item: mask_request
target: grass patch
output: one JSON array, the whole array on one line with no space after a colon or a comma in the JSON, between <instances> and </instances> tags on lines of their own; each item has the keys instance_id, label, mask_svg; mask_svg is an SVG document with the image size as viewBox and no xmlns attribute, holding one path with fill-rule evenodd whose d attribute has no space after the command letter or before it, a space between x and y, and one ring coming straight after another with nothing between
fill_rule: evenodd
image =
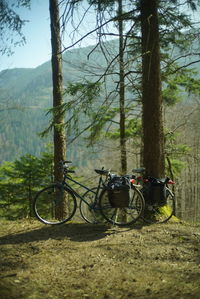
<instances>
[{"instance_id":1,"label":"grass patch","mask_svg":"<svg viewBox=\"0 0 200 299\"><path fill-rule=\"evenodd\" d=\"M59 226L46 226L36 221L21 221L12 222L6 221L1 222L0 233L1 254L0 277L0 293L1 299L13 298L30 299L86 298L157 298L184 298L199 299L200 292L199 287L200 272L199 267L199 256L200 226L172 222L162 225L155 224L148 226L137 224L127 228L120 228L108 225L94 225L75 223L70 223Z\"/></svg>"}]
</instances>

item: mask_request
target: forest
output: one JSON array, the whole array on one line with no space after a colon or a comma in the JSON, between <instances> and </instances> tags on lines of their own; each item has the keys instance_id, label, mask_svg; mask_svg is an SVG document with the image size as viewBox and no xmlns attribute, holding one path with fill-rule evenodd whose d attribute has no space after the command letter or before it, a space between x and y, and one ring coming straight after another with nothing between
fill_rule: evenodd
<instances>
[{"instance_id":1,"label":"forest","mask_svg":"<svg viewBox=\"0 0 200 299\"><path fill-rule=\"evenodd\" d=\"M192 12L199 11L198 1L169 1L167 5L164 1L153 1L157 6L159 29L159 40L154 65L145 66L153 56L149 58L148 49L144 50L145 30L141 15L149 14L146 1L120 1L88 1L89 8L93 8L96 14L95 32L97 33L97 46L74 48L78 40L62 50L63 101L58 110L52 107L53 97L52 66L50 61L34 69L7 69L0 72L0 111L1 115L0 138L0 178L0 196L1 218L11 220L28 217L32 217L31 203L37 191L48 182L52 182L55 173L54 166L53 130L56 113L64 115L63 128L66 141L67 159L72 160L77 174L81 172L80 180L87 181L90 177L91 185L95 184L96 176L93 170L102 166L118 173L132 173L132 169L143 166L153 174L169 176L175 181L174 191L176 198L176 216L185 221L198 222L200 218L199 177L200 132L199 127L200 108L199 95L200 89L199 24L192 19ZM72 1L67 4L61 1L60 7L62 24L61 28L62 32L67 31L67 23L76 20L76 14L81 14L80 1ZM150 76L149 85L144 83L148 72ZM151 38L158 37L154 26ZM78 31L80 24L75 25L74 32ZM105 38L109 35L113 36L112 41ZM159 72L156 65L159 56ZM155 131L157 127L161 128L159 132ZM111 27L105 28L109 22ZM160 101L154 103L155 98ZM158 114L162 109L162 115Z\"/></svg>"}]
</instances>

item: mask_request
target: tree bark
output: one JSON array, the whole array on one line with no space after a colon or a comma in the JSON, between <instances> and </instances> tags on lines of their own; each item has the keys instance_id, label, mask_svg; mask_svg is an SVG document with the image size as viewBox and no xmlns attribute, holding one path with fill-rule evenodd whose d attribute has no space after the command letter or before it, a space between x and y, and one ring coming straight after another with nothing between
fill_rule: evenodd
<instances>
[{"instance_id":1,"label":"tree bark","mask_svg":"<svg viewBox=\"0 0 200 299\"><path fill-rule=\"evenodd\" d=\"M165 172L164 145L163 120L162 113L161 79L160 72L160 48L159 41L158 8L158 0L141 0L141 21L142 43L142 86L143 120L143 163L146 170L146 175L154 176L159 178L163 177Z\"/></svg>"},{"instance_id":2,"label":"tree bark","mask_svg":"<svg viewBox=\"0 0 200 299\"><path fill-rule=\"evenodd\" d=\"M59 168L59 162L66 159L66 145L64 125L64 118L61 112L60 108L63 103L63 88L62 67L61 44L60 32L59 11L58 0L49 0L49 6L51 25L50 23L51 33L51 37L52 55L51 59L52 69L53 95L53 103L54 113L53 117L54 125L54 179L56 182L62 180L62 173Z\"/></svg>"},{"instance_id":3,"label":"tree bark","mask_svg":"<svg viewBox=\"0 0 200 299\"><path fill-rule=\"evenodd\" d=\"M121 173L126 175L127 171L127 161L126 146L125 125L125 84L124 79L125 81L124 62L124 49L123 30L122 9L122 0L119 0L118 5L118 15L119 19L118 23L119 27L119 74L120 80L119 87L119 91L120 121L120 143L121 163Z\"/></svg>"}]
</instances>

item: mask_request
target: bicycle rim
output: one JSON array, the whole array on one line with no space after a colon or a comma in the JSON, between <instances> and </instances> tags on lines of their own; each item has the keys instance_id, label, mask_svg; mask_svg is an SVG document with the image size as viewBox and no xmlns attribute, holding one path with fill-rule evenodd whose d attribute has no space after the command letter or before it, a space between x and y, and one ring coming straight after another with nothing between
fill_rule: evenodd
<instances>
[{"instance_id":1,"label":"bicycle rim","mask_svg":"<svg viewBox=\"0 0 200 299\"><path fill-rule=\"evenodd\" d=\"M145 207L143 216L143 220L147 223L151 224L156 223L164 223L168 221L174 214L175 210L175 198L173 194L170 189L167 188L166 190L167 194L166 201L165 205L160 206L155 204L156 205L152 205L146 204Z\"/></svg>"},{"instance_id":2,"label":"bicycle rim","mask_svg":"<svg viewBox=\"0 0 200 299\"><path fill-rule=\"evenodd\" d=\"M59 185L51 185L41 190L36 196L33 204L33 208L35 215L42 223L54 225L65 223L71 219L75 213L77 205L76 203L76 199L73 193L69 190Z\"/></svg>"},{"instance_id":3,"label":"bicycle rim","mask_svg":"<svg viewBox=\"0 0 200 299\"><path fill-rule=\"evenodd\" d=\"M144 200L142 195L140 191L133 187L130 191L130 198L128 206L123 208L113 208L111 204L110 203L107 190L103 190L100 196L99 204L100 206L100 210L104 218L109 222L115 225L122 226L127 226L132 224L136 222L141 216L143 212L144 208Z\"/></svg>"},{"instance_id":4,"label":"bicycle rim","mask_svg":"<svg viewBox=\"0 0 200 299\"><path fill-rule=\"evenodd\" d=\"M82 199L80 202L80 208L79 206L81 216L87 223L96 224L100 223L105 222L105 220L100 212L99 204L98 203L98 199L95 203L95 196L97 191L97 187L95 187L90 190L86 191L83 196L83 198L86 202L85 203Z\"/></svg>"}]
</instances>

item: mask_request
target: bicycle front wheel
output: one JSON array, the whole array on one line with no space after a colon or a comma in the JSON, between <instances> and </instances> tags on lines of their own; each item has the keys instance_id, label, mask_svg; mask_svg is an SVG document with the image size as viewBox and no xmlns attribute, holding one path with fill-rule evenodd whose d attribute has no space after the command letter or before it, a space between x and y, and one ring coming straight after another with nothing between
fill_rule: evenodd
<instances>
[{"instance_id":1,"label":"bicycle front wheel","mask_svg":"<svg viewBox=\"0 0 200 299\"><path fill-rule=\"evenodd\" d=\"M130 199L127 207L120 208L116 208L112 206L109 199L108 192L105 188L100 195L99 203L100 209L101 212L104 218L109 222L115 225L122 226L127 226L132 224L136 222L141 216L143 212L144 208L144 200L143 196L139 190L134 187L133 186L130 190Z\"/></svg>"},{"instance_id":2,"label":"bicycle front wheel","mask_svg":"<svg viewBox=\"0 0 200 299\"><path fill-rule=\"evenodd\" d=\"M82 197L84 198L80 201L80 208L79 206L81 216L85 221L91 224L96 224L100 223L105 222L105 219L100 212L100 206L99 208L98 198L96 198L97 189L99 188L95 187L90 190L86 191Z\"/></svg>"},{"instance_id":3,"label":"bicycle front wheel","mask_svg":"<svg viewBox=\"0 0 200 299\"><path fill-rule=\"evenodd\" d=\"M145 203L145 207L144 211L143 218L145 222L150 224L157 223L164 223L166 222L174 215L175 211L175 197L171 190L168 188L166 188L166 200L164 204L164 205L155 204L151 204Z\"/></svg>"},{"instance_id":4,"label":"bicycle front wheel","mask_svg":"<svg viewBox=\"0 0 200 299\"><path fill-rule=\"evenodd\" d=\"M40 222L47 224L55 225L64 223L68 221L72 218L76 211L77 205L76 199L72 191L62 186L62 185L55 184L45 188L38 192L34 199L33 206L33 211Z\"/></svg>"}]
</instances>

